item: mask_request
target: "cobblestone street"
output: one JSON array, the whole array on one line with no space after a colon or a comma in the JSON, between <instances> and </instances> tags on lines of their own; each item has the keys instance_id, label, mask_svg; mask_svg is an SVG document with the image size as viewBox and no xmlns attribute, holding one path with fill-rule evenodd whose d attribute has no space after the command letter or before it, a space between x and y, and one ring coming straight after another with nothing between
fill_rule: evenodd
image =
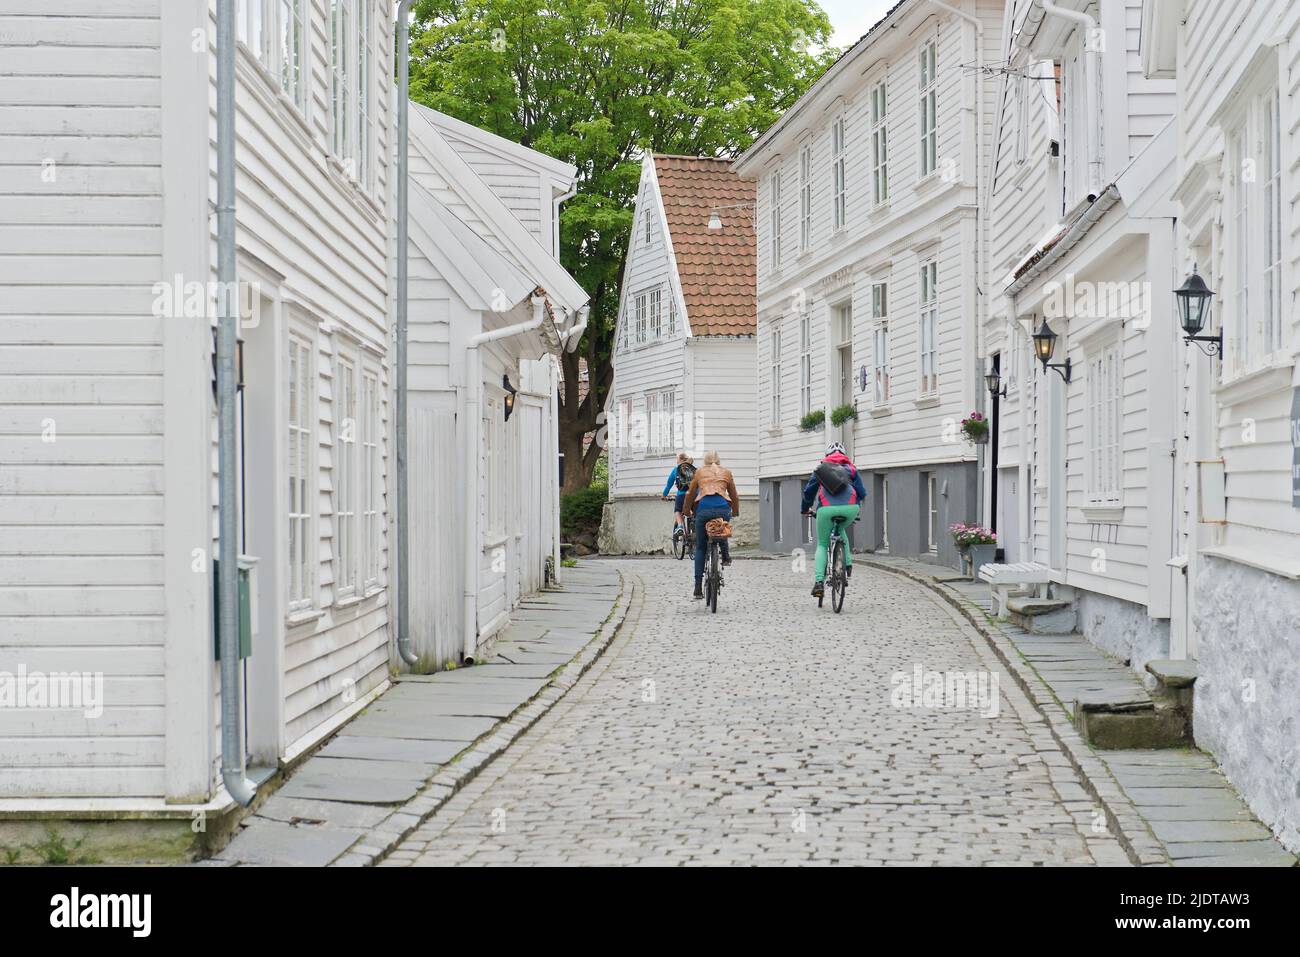
<instances>
[{"instance_id":1,"label":"cobblestone street","mask_svg":"<svg viewBox=\"0 0 1300 957\"><path fill-rule=\"evenodd\" d=\"M740 560L729 570L716 617L689 597L690 565L669 560L627 560L617 566L640 590L617 641L558 705L385 859L384 866L480 864L758 863L1025 864L1127 864L1117 840L1093 824L1099 813L1042 720L970 626L926 589L885 572L859 566L841 616L808 597L810 575L784 561ZM962 705L907 701L921 687L921 673L967 674L1000 693L993 700Z\"/></svg>"}]
</instances>

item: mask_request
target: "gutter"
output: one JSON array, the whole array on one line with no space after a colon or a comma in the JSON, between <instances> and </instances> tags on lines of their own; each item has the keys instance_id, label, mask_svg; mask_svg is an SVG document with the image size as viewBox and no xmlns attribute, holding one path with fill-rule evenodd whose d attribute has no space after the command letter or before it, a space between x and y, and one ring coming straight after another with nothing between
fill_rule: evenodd
<instances>
[{"instance_id":1,"label":"gutter","mask_svg":"<svg viewBox=\"0 0 1300 957\"><path fill-rule=\"evenodd\" d=\"M1087 209L1044 254L1041 258L1005 287L1004 294L1009 298L1015 297L1062 258L1082 240L1096 222L1121 199L1117 186L1112 184L1105 189Z\"/></svg>"},{"instance_id":2,"label":"gutter","mask_svg":"<svg viewBox=\"0 0 1300 957\"><path fill-rule=\"evenodd\" d=\"M409 668L420 661L413 649L410 634L409 567L409 494L407 426L408 392L407 350L409 295L409 19L411 0L400 0L397 11L399 96L398 101L397 196L396 224L397 232L395 362L395 394L396 496L397 630L396 645L398 654Z\"/></svg>"},{"instance_id":3,"label":"gutter","mask_svg":"<svg viewBox=\"0 0 1300 957\"><path fill-rule=\"evenodd\" d=\"M523 334L540 328L546 319L545 299L534 295L531 299L533 318L524 322L478 334L467 340L466 351L462 448L465 466L465 517L463 609L464 616L462 654L464 663L473 665L477 651L478 621L479 566L482 552L479 524L480 451L483 441L480 410L482 389L479 346Z\"/></svg>"},{"instance_id":4,"label":"gutter","mask_svg":"<svg viewBox=\"0 0 1300 957\"><path fill-rule=\"evenodd\" d=\"M246 775L240 682L238 591L238 509L236 427L236 344L238 336L236 246L235 0L218 0L216 50L218 286L217 374L219 447L218 452L218 537L219 571L216 600L219 611L220 684L222 779L227 791L240 806L249 807L256 793L256 786Z\"/></svg>"}]
</instances>

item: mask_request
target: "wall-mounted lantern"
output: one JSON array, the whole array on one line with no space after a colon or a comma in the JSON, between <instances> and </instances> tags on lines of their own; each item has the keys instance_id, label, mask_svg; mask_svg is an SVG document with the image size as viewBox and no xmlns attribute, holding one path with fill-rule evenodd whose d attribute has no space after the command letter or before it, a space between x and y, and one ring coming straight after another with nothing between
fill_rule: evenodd
<instances>
[{"instance_id":1,"label":"wall-mounted lantern","mask_svg":"<svg viewBox=\"0 0 1300 957\"><path fill-rule=\"evenodd\" d=\"M754 203L740 203L720 206L711 208L707 226L710 231L717 231L722 229L724 224L719 214L721 210L746 208L753 209Z\"/></svg>"},{"instance_id":2,"label":"wall-mounted lantern","mask_svg":"<svg viewBox=\"0 0 1300 957\"><path fill-rule=\"evenodd\" d=\"M1194 264L1192 274L1185 280L1182 286L1174 290L1185 343L1196 343L1206 356L1222 355L1223 337L1221 329L1216 335L1200 335L1208 321L1211 309L1211 301L1214 294L1199 275ZM1208 344L1201 347L1200 343Z\"/></svg>"},{"instance_id":3,"label":"wall-mounted lantern","mask_svg":"<svg viewBox=\"0 0 1300 957\"><path fill-rule=\"evenodd\" d=\"M513 411L515 403L515 398L518 390L512 385L507 374L503 375L502 385L506 392L504 400L504 421L508 421Z\"/></svg>"},{"instance_id":4,"label":"wall-mounted lantern","mask_svg":"<svg viewBox=\"0 0 1300 957\"><path fill-rule=\"evenodd\" d=\"M1067 357L1064 363L1051 363L1058 335L1052 330L1045 319L1032 336L1035 352L1044 369L1055 369L1067 384L1071 381L1072 361Z\"/></svg>"},{"instance_id":5,"label":"wall-mounted lantern","mask_svg":"<svg viewBox=\"0 0 1300 957\"><path fill-rule=\"evenodd\" d=\"M1007 385L1002 383L1000 373L997 369L991 369L984 377L987 390L992 397L1006 397L1008 389Z\"/></svg>"}]
</instances>

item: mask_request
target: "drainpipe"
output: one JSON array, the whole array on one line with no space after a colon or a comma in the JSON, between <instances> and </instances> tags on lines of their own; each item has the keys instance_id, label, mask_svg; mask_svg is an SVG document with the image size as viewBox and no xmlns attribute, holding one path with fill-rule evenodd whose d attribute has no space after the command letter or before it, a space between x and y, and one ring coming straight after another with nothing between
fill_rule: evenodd
<instances>
[{"instance_id":1,"label":"drainpipe","mask_svg":"<svg viewBox=\"0 0 1300 957\"><path fill-rule=\"evenodd\" d=\"M579 311L577 317L577 323L566 332L563 347L566 352L572 353L576 348L588 325L589 306L582 306Z\"/></svg>"},{"instance_id":2,"label":"drainpipe","mask_svg":"<svg viewBox=\"0 0 1300 957\"><path fill-rule=\"evenodd\" d=\"M256 794L256 785L247 777L243 744L238 622L238 540L235 375L237 327L235 240L235 0L217 0L216 80L217 84L217 160L218 306L217 370L219 444L219 553L220 569L216 600L219 608L220 688L222 744L222 777L225 788L234 800L247 808Z\"/></svg>"},{"instance_id":3,"label":"drainpipe","mask_svg":"<svg viewBox=\"0 0 1300 957\"><path fill-rule=\"evenodd\" d=\"M407 444L408 372L407 366L409 219L409 13L411 0L401 0L397 12L399 89L398 110L397 181L397 269L395 351L396 375L396 400L395 421L397 513L396 517L398 606L397 611L397 652L407 666L415 666L419 660L412 647L410 633L409 530L409 490Z\"/></svg>"},{"instance_id":4,"label":"drainpipe","mask_svg":"<svg viewBox=\"0 0 1300 957\"><path fill-rule=\"evenodd\" d=\"M1059 7L1050 0L1041 0L1044 12L1049 16L1055 16L1077 23L1083 31L1085 106L1090 119L1088 150L1088 196L1094 199L1100 195L1103 176L1102 141L1101 80L1101 54L1093 41L1097 27L1096 20L1088 14Z\"/></svg>"},{"instance_id":5,"label":"drainpipe","mask_svg":"<svg viewBox=\"0 0 1300 957\"><path fill-rule=\"evenodd\" d=\"M474 664L477 648L478 622L478 574L482 548L479 529L480 451L482 444L480 405L481 379L479 346L539 329L545 321L545 299L532 297L533 316L531 320L479 334L470 338L466 346L463 445L465 464L466 496L465 521L463 610L464 621L463 659L466 664Z\"/></svg>"},{"instance_id":6,"label":"drainpipe","mask_svg":"<svg viewBox=\"0 0 1300 957\"><path fill-rule=\"evenodd\" d=\"M978 289L980 288L980 255L984 238L982 220L982 192L980 187L981 161L981 143L984 128L982 123L983 103L983 70L980 64L984 43L984 24L977 16L940 0L928 0L931 4L956 16L973 25L976 37L975 103L974 122L975 213L976 245L974 253L975 300L976 316L974 352L972 367L974 374L974 387L973 404L982 413L985 409L984 391L982 387L983 357L983 331ZM996 481L996 476L985 476L984 446L977 449L977 515L984 510L985 481ZM992 525L991 515L987 525Z\"/></svg>"}]
</instances>

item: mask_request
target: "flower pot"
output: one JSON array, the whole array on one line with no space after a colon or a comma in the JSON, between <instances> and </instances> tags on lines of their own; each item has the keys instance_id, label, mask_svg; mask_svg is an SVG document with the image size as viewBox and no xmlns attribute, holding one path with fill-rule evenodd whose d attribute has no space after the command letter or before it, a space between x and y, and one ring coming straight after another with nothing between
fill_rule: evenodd
<instances>
[{"instance_id":1,"label":"flower pot","mask_svg":"<svg viewBox=\"0 0 1300 957\"><path fill-rule=\"evenodd\" d=\"M989 440L989 434L988 430L983 432L971 433L967 433L967 436L970 441L977 445L987 444Z\"/></svg>"},{"instance_id":2,"label":"flower pot","mask_svg":"<svg viewBox=\"0 0 1300 957\"><path fill-rule=\"evenodd\" d=\"M970 576L972 580L977 580L980 567L985 564L990 564L994 562L997 548L996 544L969 545L967 552L970 564Z\"/></svg>"}]
</instances>

